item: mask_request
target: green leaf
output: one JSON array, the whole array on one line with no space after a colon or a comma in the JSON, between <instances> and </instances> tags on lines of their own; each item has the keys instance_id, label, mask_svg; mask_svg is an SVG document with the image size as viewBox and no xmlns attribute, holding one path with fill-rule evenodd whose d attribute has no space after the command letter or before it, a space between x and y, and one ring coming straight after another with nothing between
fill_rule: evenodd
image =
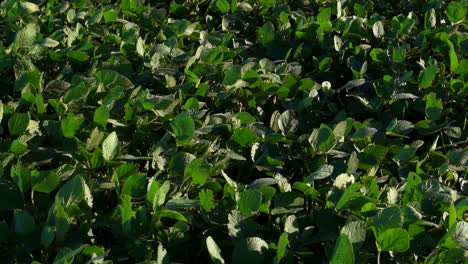
<instances>
[{"instance_id":1,"label":"green leaf","mask_svg":"<svg viewBox=\"0 0 468 264\"><path fill-rule=\"evenodd\" d=\"M333 172L334 167L333 166L328 164L323 164L318 170L314 172L309 176L305 179L304 178L304 183L310 183L314 181L314 180L318 180L326 178L330 176Z\"/></svg>"},{"instance_id":2,"label":"green leaf","mask_svg":"<svg viewBox=\"0 0 468 264\"><path fill-rule=\"evenodd\" d=\"M168 218L180 221L187 222L187 221L186 217L182 214L176 211L164 209L160 211L158 211L158 216L161 218Z\"/></svg>"},{"instance_id":3,"label":"green leaf","mask_svg":"<svg viewBox=\"0 0 468 264\"><path fill-rule=\"evenodd\" d=\"M146 191L146 186L147 182L145 173L137 173L139 174L134 174L128 177L125 182L122 189L121 193L136 198L142 197L145 195Z\"/></svg>"},{"instance_id":4,"label":"green leaf","mask_svg":"<svg viewBox=\"0 0 468 264\"><path fill-rule=\"evenodd\" d=\"M156 192L153 199L153 210L159 209L165 202L166 201L166 197L170 189L170 181L165 181L161 186Z\"/></svg>"},{"instance_id":5,"label":"green leaf","mask_svg":"<svg viewBox=\"0 0 468 264\"><path fill-rule=\"evenodd\" d=\"M373 218L373 230L377 238L382 232L389 229L400 228L401 228L403 224L403 217L400 208L396 207L390 207L380 210Z\"/></svg>"},{"instance_id":6,"label":"green leaf","mask_svg":"<svg viewBox=\"0 0 468 264\"><path fill-rule=\"evenodd\" d=\"M115 131L113 131L113 132L109 134L103 142L102 146L102 150L103 158L108 161L112 160L118 156L120 149L120 144L117 135Z\"/></svg>"},{"instance_id":7,"label":"green leaf","mask_svg":"<svg viewBox=\"0 0 468 264\"><path fill-rule=\"evenodd\" d=\"M249 216L253 213L257 212L261 205L262 201L262 196L260 191L256 190L246 190L242 192L241 192L239 196L239 199L237 203L238 210L245 216Z\"/></svg>"},{"instance_id":8,"label":"green leaf","mask_svg":"<svg viewBox=\"0 0 468 264\"><path fill-rule=\"evenodd\" d=\"M14 212L14 229L16 234L21 235L26 235L34 231L35 227L35 223L34 219L29 212L19 209L15 209Z\"/></svg>"},{"instance_id":9,"label":"green leaf","mask_svg":"<svg viewBox=\"0 0 468 264\"><path fill-rule=\"evenodd\" d=\"M248 237L250 238L239 239L235 244L234 250L232 254L232 264L258 263L262 263L265 259L266 251L268 248L268 244L262 239L258 237Z\"/></svg>"},{"instance_id":10,"label":"green leaf","mask_svg":"<svg viewBox=\"0 0 468 264\"><path fill-rule=\"evenodd\" d=\"M416 154L417 148L413 146L406 146L397 151L394 156L394 160L399 161L407 161L409 160Z\"/></svg>"},{"instance_id":11,"label":"green leaf","mask_svg":"<svg viewBox=\"0 0 468 264\"><path fill-rule=\"evenodd\" d=\"M404 252L408 250L410 245L409 235L407 231L401 228L390 228L382 232L377 238L377 244L379 251L387 251L400 252Z\"/></svg>"},{"instance_id":12,"label":"green leaf","mask_svg":"<svg viewBox=\"0 0 468 264\"><path fill-rule=\"evenodd\" d=\"M310 138L314 138L311 143L314 148L318 150L319 153L325 153L332 149L336 143L335 138L335 137L332 130L326 125L325 124L321 124L319 130L315 133L318 133L316 135L312 134Z\"/></svg>"},{"instance_id":13,"label":"green leaf","mask_svg":"<svg viewBox=\"0 0 468 264\"><path fill-rule=\"evenodd\" d=\"M37 171L33 170L31 174L33 189L38 192L40 192L48 194L55 190L58 186L60 184L60 180L58 174L54 171Z\"/></svg>"},{"instance_id":14,"label":"green leaf","mask_svg":"<svg viewBox=\"0 0 468 264\"><path fill-rule=\"evenodd\" d=\"M241 127L243 128L238 128L234 130L234 132L232 136L233 141L237 142L240 146L245 147L246 147L257 141L258 138L255 132L254 132L248 128L247 128Z\"/></svg>"},{"instance_id":15,"label":"green leaf","mask_svg":"<svg viewBox=\"0 0 468 264\"><path fill-rule=\"evenodd\" d=\"M203 210L207 212L209 212L215 207L214 200L214 196L212 191L208 189L204 189L199 192L199 194L200 204Z\"/></svg>"},{"instance_id":16,"label":"green leaf","mask_svg":"<svg viewBox=\"0 0 468 264\"><path fill-rule=\"evenodd\" d=\"M341 196L336 205L336 209L339 210L343 209L348 202L357 197L361 195L360 191L361 185L358 183L354 183L345 189L344 193Z\"/></svg>"},{"instance_id":17,"label":"green leaf","mask_svg":"<svg viewBox=\"0 0 468 264\"><path fill-rule=\"evenodd\" d=\"M287 247L289 243L288 236L288 234L283 232L279 238L276 253L275 263L281 263L281 260L286 256L287 252Z\"/></svg>"},{"instance_id":18,"label":"green leaf","mask_svg":"<svg viewBox=\"0 0 468 264\"><path fill-rule=\"evenodd\" d=\"M103 15L105 23L111 23L116 21L118 17L118 11L111 9L112 10L108 10L104 12L103 11Z\"/></svg>"},{"instance_id":19,"label":"green leaf","mask_svg":"<svg viewBox=\"0 0 468 264\"><path fill-rule=\"evenodd\" d=\"M103 127L105 127L108 119L109 117L109 109L105 106L101 106L95 110L94 117L94 121L95 123L100 125Z\"/></svg>"},{"instance_id":20,"label":"green leaf","mask_svg":"<svg viewBox=\"0 0 468 264\"><path fill-rule=\"evenodd\" d=\"M212 261L216 264L221 264L225 263L225 262L221 254L221 250L220 249L214 240L211 236L208 236L206 239L206 245Z\"/></svg>"},{"instance_id":21,"label":"green leaf","mask_svg":"<svg viewBox=\"0 0 468 264\"><path fill-rule=\"evenodd\" d=\"M347 235L343 234L341 234L338 238L336 243L329 263L334 264L342 264L340 263L347 264L353 264L355 263L355 259L353 249L353 247Z\"/></svg>"},{"instance_id":22,"label":"green leaf","mask_svg":"<svg viewBox=\"0 0 468 264\"><path fill-rule=\"evenodd\" d=\"M438 68L436 64L431 64L431 65L426 68L426 69L420 72L419 77L419 87L423 88L427 88L431 86L435 78L438 71Z\"/></svg>"},{"instance_id":23,"label":"green leaf","mask_svg":"<svg viewBox=\"0 0 468 264\"><path fill-rule=\"evenodd\" d=\"M28 113L15 113L9 118L8 123L8 128L11 135L18 135L26 131L27 128L30 120L30 117Z\"/></svg>"},{"instance_id":24,"label":"green leaf","mask_svg":"<svg viewBox=\"0 0 468 264\"><path fill-rule=\"evenodd\" d=\"M224 14L229 12L230 8L230 5L228 1L226 0L216 0L216 6L219 11Z\"/></svg>"},{"instance_id":25,"label":"green leaf","mask_svg":"<svg viewBox=\"0 0 468 264\"><path fill-rule=\"evenodd\" d=\"M274 26L272 22L267 22L261 27L257 29L258 38L259 42L264 46L266 46L273 42L275 38L275 30Z\"/></svg>"},{"instance_id":26,"label":"green leaf","mask_svg":"<svg viewBox=\"0 0 468 264\"><path fill-rule=\"evenodd\" d=\"M465 6L461 3L454 1L453 1L448 4L446 11L447 16L451 22L455 24L456 23L464 20L466 15L466 6Z\"/></svg>"},{"instance_id":27,"label":"green leaf","mask_svg":"<svg viewBox=\"0 0 468 264\"><path fill-rule=\"evenodd\" d=\"M353 247L355 250L360 248L366 239L367 225L365 221L357 220L356 221L348 222L341 230L341 234L343 234L347 236L349 240L353 245Z\"/></svg>"},{"instance_id":28,"label":"green leaf","mask_svg":"<svg viewBox=\"0 0 468 264\"><path fill-rule=\"evenodd\" d=\"M234 85L237 81L241 79L241 66L239 65L233 65L225 72L224 77L222 84L225 85Z\"/></svg>"},{"instance_id":29,"label":"green leaf","mask_svg":"<svg viewBox=\"0 0 468 264\"><path fill-rule=\"evenodd\" d=\"M443 108L443 104L441 100L437 98L437 95L433 92L432 92L425 96L426 106L425 110L426 114L426 115L430 120L435 121L439 120L442 114Z\"/></svg>"},{"instance_id":30,"label":"green leaf","mask_svg":"<svg viewBox=\"0 0 468 264\"><path fill-rule=\"evenodd\" d=\"M70 114L65 117L65 118L61 120L61 129L62 133L65 138L73 138L76 132L79 128L81 124L80 120L74 115L72 114Z\"/></svg>"},{"instance_id":31,"label":"green leaf","mask_svg":"<svg viewBox=\"0 0 468 264\"><path fill-rule=\"evenodd\" d=\"M190 115L186 112L183 112L179 114L170 122L170 125L175 135L177 145L182 146L190 144L194 137L195 127L195 125L194 121Z\"/></svg>"},{"instance_id":32,"label":"green leaf","mask_svg":"<svg viewBox=\"0 0 468 264\"><path fill-rule=\"evenodd\" d=\"M9 148L9 152L10 152L18 156L20 156L27 152L28 150L27 145L24 144L17 140L14 140L11 144Z\"/></svg>"},{"instance_id":33,"label":"green leaf","mask_svg":"<svg viewBox=\"0 0 468 264\"><path fill-rule=\"evenodd\" d=\"M12 179L18 187L21 192L23 193L29 189L30 187L31 179L31 175L30 170L23 166L24 165L20 162L16 163L18 164L12 166L10 172L11 177Z\"/></svg>"},{"instance_id":34,"label":"green leaf","mask_svg":"<svg viewBox=\"0 0 468 264\"><path fill-rule=\"evenodd\" d=\"M197 158L192 161L185 169L185 170L184 174L192 178L192 182L197 185L203 185L206 181L210 175L211 169L211 164L210 164L203 158Z\"/></svg>"},{"instance_id":35,"label":"green leaf","mask_svg":"<svg viewBox=\"0 0 468 264\"><path fill-rule=\"evenodd\" d=\"M325 32L330 31L332 28L332 24L330 20L331 16L331 8L322 8L317 16L317 21L321 29Z\"/></svg>"},{"instance_id":36,"label":"green leaf","mask_svg":"<svg viewBox=\"0 0 468 264\"><path fill-rule=\"evenodd\" d=\"M80 175L76 175L70 180L62 186L56 195L55 200L56 202L61 204L66 209L73 206L79 206L80 203L85 200L92 208L92 201L90 195L86 193L89 189L82 177Z\"/></svg>"},{"instance_id":37,"label":"green leaf","mask_svg":"<svg viewBox=\"0 0 468 264\"><path fill-rule=\"evenodd\" d=\"M75 60L79 62L83 62L88 61L90 57L89 56L86 52L82 51L69 51L66 56L73 60Z\"/></svg>"}]
</instances>

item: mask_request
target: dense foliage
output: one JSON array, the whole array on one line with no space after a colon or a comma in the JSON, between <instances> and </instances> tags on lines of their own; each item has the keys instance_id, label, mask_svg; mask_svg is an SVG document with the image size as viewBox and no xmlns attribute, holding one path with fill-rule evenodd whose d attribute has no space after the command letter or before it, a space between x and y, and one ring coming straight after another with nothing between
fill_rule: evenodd
<instances>
[{"instance_id":1,"label":"dense foliage","mask_svg":"<svg viewBox=\"0 0 468 264\"><path fill-rule=\"evenodd\" d=\"M97 1L87 0L43 0L31 1L5 0L0 6L0 258L7 263L170 263L442 263L468 263L468 150L467 146L468 50L466 1L278 0Z\"/></svg>"}]
</instances>

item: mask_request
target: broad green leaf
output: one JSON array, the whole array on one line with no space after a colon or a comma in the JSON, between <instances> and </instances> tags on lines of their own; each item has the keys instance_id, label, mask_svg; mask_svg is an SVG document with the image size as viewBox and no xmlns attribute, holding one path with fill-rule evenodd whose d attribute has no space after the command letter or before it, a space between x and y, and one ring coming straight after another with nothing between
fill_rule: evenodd
<instances>
[{"instance_id":1,"label":"broad green leaf","mask_svg":"<svg viewBox=\"0 0 468 264\"><path fill-rule=\"evenodd\" d=\"M21 236L26 235L34 231L36 225L33 216L27 211L20 209L15 209L14 212L14 227L15 233Z\"/></svg>"},{"instance_id":2,"label":"broad green leaf","mask_svg":"<svg viewBox=\"0 0 468 264\"><path fill-rule=\"evenodd\" d=\"M31 172L31 181L33 188L35 191L44 193L48 194L55 190L58 186L60 184L60 180L58 175L55 170L51 171L35 171L35 170Z\"/></svg>"},{"instance_id":3,"label":"broad green leaf","mask_svg":"<svg viewBox=\"0 0 468 264\"><path fill-rule=\"evenodd\" d=\"M194 138L195 126L194 120L192 118L187 112L183 112L179 114L171 121L170 125L175 135L176 141L177 141L177 145L181 146L190 144Z\"/></svg>"},{"instance_id":4,"label":"broad green leaf","mask_svg":"<svg viewBox=\"0 0 468 264\"><path fill-rule=\"evenodd\" d=\"M103 15L105 23L111 23L116 21L118 17L118 11L111 9L104 12L103 11Z\"/></svg>"},{"instance_id":5,"label":"broad green leaf","mask_svg":"<svg viewBox=\"0 0 468 264\"><path fill-rule=\"evenodd\" d=\"M327 152L333 148L336 142L335 137L332 130L326 125L321 123L320 127L314 134L314 131L309 139L309 140L313 147L320 153L325 153Z\"/></svg>"},{"instance_id":6,"label":"broad green leaf","mask_svg":"<svg viewBox=\"0 0 468 264\"><path fill-rule=\"evenodd\" d=\"M365 221L356 220L348 223L341 229L341 234L343 234L347 236L349 240L353 245L353 247L355 250L360 248L366 239L367 225Z\"/></svg>"},{"instance_id":7,"label":"broad green leaf","mask_svg":"<svg viewBox=\"0 0 468 264\"><path fill-rule=\"evenodd\" d=\"M65 138L72 138L74 137L76 132L79 128L81 124L80 120L75 115L71 114L70 114L61 120L61 129L62 133Z\"/></svg>"},{"instance_id":8,"label":"broad green leaf","mask_svg":"<svg viewBox=\"0 0 468 264\"><path fill-rule=\"evenodd\" d=\"M276 254L275 263L281 263L281 260L286 256L287 252L287 247L289 243L288 236L288 234L286 233L282 233L279 238L277 247Z\"/></svg>"},{"instance_id":9,"label":"broad green leaf","mask_svg":"<svg viewBox=\"0 0 468 264\"><path fill-rule=\"evenodd\" d=\"M16 165L12 165L10 170L10 174L12 179L18 187L19 190L23 193L29 189L31 184L31 173L29 169L24 166L20 161Z\"/></svg>"},{"instance_id":10,"label":"broad green leaf","mask_svg":"<svg viewBox=\"0 0 468 264\"><path fill-rule=\"evenodd\" d=\"M95 123L100 125L103 127L105 127L108 119L109 117L109 109L105 106L101 106L96 109L94 115L94 121Z\"/></svg>"},{"instance_id":11,"label":"broad green leaf","mask_svg":"<svg viewBox=\"0 0 468 264\"><path fill-rule=\"evenodd\" d=\"M268 244L262 239L258 237L248 237L250 238L245 238L238 240L235 244L234 250L232 254L232 264L258 263L262 263L265 259L266 251L268 248Z\"/></svg>"},{"instance_id":12,"label":"broad green leaf","mask_svg":"<svg viewBox=\"0 0 468 264\"><path fill-rule=\"evenodd\" d=\"M9 148L9 152L10 152L18 156L19 156L27 152L28 150L28 149L27 145L24 144L18 140L14 140L11 144Z\"/></svg>"},{"instance_id":13,"label":"broad green leaf","mask_svg":"<svg viewBox=\"0 0 468 264\"><path fill-rule=\"evenodd\" d=\"M225 263L225 262L221 254L221 250L220 249L214 240L211 236L208 236L206 239L206 245L212 261L216 264L221 264Z\"/></svg>"},{"instance_id":14,"label":"broad green leaf","mask_svg":"<svg viewBox=\"0 0 468 264\"><path fill-rule=\"evenodd\" d=\"M409 160L416 154L417 148L413 146L406 146L397 151L394 156L394 160L399 161L407 161Z\"/></svg>"},{"instance_id":15,"label":"broad green leaf","mask_svg":"<svg viewBox=\"0 0 468 264\"><path fill-rule=\"evenodd\" d=\"M237 81L241 79L241 66L239 65L233 65L225 72L224 77L222 84L225 85L234 85Z\"/></svg>"},{"instance_id":16,"label":"broad green leaf","mask_svg":"<svg viewBox=\"0 0 468 264\"><path fill-rule=\"evenodd\" d=\"M89 194L86 193L87 189L89 190L83 178L79 175L75 176L61 187L57 194L56 193L55 201L60 204L66 209L72 206L78 206L83 200L88 200L88 205L92 206L92 201L89 201Z\"/></svg>"},{"instance_id":17,"label":"broad green leaf","mask_svg":"<svg viewBox=\"0 0 468 264\"><path fill-rule=\"evenodd\" d=\"M200 204L203 210L207 212L210 212L215 206L214 200L214 196L212 191L208 189L204 189L199 192L199 194Z\"/></svg>"},{"instance_id":18,"label":"broad green leaf","mask_svg":"<svg viewBox=\"0 0 468 264\"><path fill-rule=\"evenodd\" d=\"M466 13L466 6L465 6L460 2L455 1L451 1L448 5L446 11L447 16L452 23L456 23L462 21L465 19Z\"/></svg>"},{"instance_id":19,"label":"broad green leaf","mask_svg":"<svg viewBox=\"0 0 468 264\"><path fill-rule=\"evenodd\" d=\"M30 120L30 117L28 113L15 113L9 118L8 123L8 128L11 135L18 135L26 131L27 128Z\"/></svg>"},{"instance_id":20,"label":"broad green leaf","mask_svg":"<svg viewBox=\"0 0 468 264\"><path fill-rule=\"evenodd\" d=\"M137 173L139 174L134 174L130 176L126 179L124 184L122 188L121 194L129 195L130 197L139 198L144 196L146 191L146 184L147 182L145 173Z\"/></svg>"},{"instance_id":21,"label":"broad green leaf","mask_svg":"<svg viewBox=\"0 0 468 264\"><path fill-rule=\"evenodd\" d=\"M108 161L112 160L118 156L120 149L120 145L119 140L115 131L113 131L113 132L109 134L103 142L102 146L102 150L103 158Z\"/></svg>"},{"instance_id":22,"label":"broad green leaf","mask_svg":"<svg viewBox=\"0 0 468 264\"><path fill-rule=\"evenodd\" d=\"M383 251L404 252L409 249L410 245L409 235L407 231L401 228L390 228L382 232L377 238L377 244L379 251Z\"/></svg>"},{"instance_id":23,"label":"broad green leaf","mask_svg":"<svg viewBox=\"0 0 468 264\"><path fill-rule=\"evenodd\" d=\"M182 214L176 211L164 209L160 211L159 210L157 215L161 218L168 218L173 219L179 221L187 222L187 221L186 217Z\"/></svg>"},{"instance_id":24,"label":"broad green leaf","mask_svg":"<svg viewBox=\"0 0 468 264\"><path fill-rule=\"evenodd\" d=\"M353 250L353 246L348 238L348 236L344 234L341 234L338 238L335 245L331 258L329 263L334 264L341 264L341 263L345 264L350 263L348 264L353 264L355 263L355 259Z\"/></svg>"},{"instance_id":25,"label":"broad green leaf","mask_svg":"<svg viewBox=\"0 0 468 264\"><path fill-rule=\"evenodd\" d=\"M228 1L226 0L215 0L216 2L216 6L219 11L224 14L229 12L230 8L230 5Z\"/></svg>"},{"instance_id":26,"label":"broad green leaf","mask_svg":"<svg viewBox=\"0 0 468 264\"><path fill-rule=\"evenodd\" d=\"M331 8L322 8L317 16L317 21L321 29L325 32L330 31L332 28L332 24L330 20L331 16Z\"/></svg>"},{"instance_id":27,"label":"broad green leaf","mask_svg":"<svg viewBox=\"0 0 468 264\"><path fill-rule=\"evenodd\" d=\"M241 127L243 128L238 128L234 130L234 132L232 136L233 141L237 142L237 143L243 147L246 147L257 141L258 138L255 132L254 132L248 128L247 128Z\"/></svg>"},{"instance_id":28,"label":"broad green leaf","mask_svg":"<svg viewBox=\"0 0 468 264\"><path fill-rule=\"evenodd\" d=\"M266 46L273 42L275 38L275 29L273 23L269 22L267 22L261 27L257 29L258 38L259 42L264 46Z\"/></svg>"},{"instance_id":29,"label":"broad green leaf","mask_svg":"<svg viewBox=\"0 0 468 264\"><path fill-rule=\"evenodd\" d=\"M197 185L203 185L207 180L210 175L211 169L211 164L210 164L203 158L197 158L192 161L185 169L185 170L184 174L187 176L192 178L192 182Z\"/></svg>"},{"instance_id":30,"label":"broad green leaf","mask_svg":"<svg viewBox=\"0 0 468 264\"><path fill-rule=\"evenodd\" d=\"M153 199L153 210L159 209L165 202L166 201L166 197L169 192L171 184L170 185L170 181L165 181L161 186L156 192Z\"/></svg>"},{"instance_id":31,"label":"broad green leaf","mask_svg":"<svg viewBox=\"0 0 468 264\"><path fill-rule=\"evenodd\" d=\"M377 237L383 232L388 229L401 228L403 224L403 217L401 211L398 207L389 207L381 210L373 217L373 226L375 233L376 237Z\"/></svg>"},{"instance_id":32,"label":"broad green leaf","mask_svg":"<svg viewBox=\"0 0 468 264\"><path fill-rule=\"evenodd\" d=\"M419 87L423 88L427 88L431 86L435 78L438 71L438 68L436 64L431 64L424 70L420 72L419 77Z\"/></svg>"},{"instance_id":33,"label":"broad green leaf","mask_svg":"<svg viewBox=\"0 0 468 264\"><path fill-rule=\"evenodd\" d=\"M425 96L426 106L425 110L426 114L426 115L430 120L435 121L439 120L442 114L443 108L443 104L441 100L436 97L438 96L434 93L432 92Z\"/></svg>"},{"instance_id":34,"label":"broad green leaf","mask_svg":"<svg viewBox=\"0 0 468 264\"><path fill-rule=\"evenodd\" d=\"M260 208L262 201L262 196L260 191L256 190L246 190L242 192L241 192L239 196L239 199L237 203L238 210L244 215L246 216L250 216L251 214L256 212Z\"/></svg>"},{"instance_id":35,"label":"broad green leaf","mask_svg":"<svg viewBox=\"0 0 468 264\"><path fill-rule=\"evenodd\" d=\"M341 196L336 205L336 209L339 210L343 209L348 203L348 202L357 197L361 196L360 191L361 185L358 183L354 183L345 189L344 193Z\"/></svg>"},{"instance_id":36,"label":"broad green leaf","mask_svg":"<svg viewBox=\"0 0 468 264\"><path fill-rule=\"evenodd\" d=\"M304 178L304 183L309 183L315 181L313 180L318 180L326 178L330 176L333 172L333 166L328 164L326 164L322 166L305 179Z\"/></svg>"}]
</instances>

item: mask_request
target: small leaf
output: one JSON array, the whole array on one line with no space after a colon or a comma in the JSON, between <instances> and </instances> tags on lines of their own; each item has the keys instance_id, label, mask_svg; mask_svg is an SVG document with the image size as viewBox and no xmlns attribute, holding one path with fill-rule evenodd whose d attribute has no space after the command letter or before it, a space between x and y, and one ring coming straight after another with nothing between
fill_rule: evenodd
<instances>
[{"instance_id":1,"label":"small leaf","mask_svg":"<svg viewBox=\"0 0 468 264\"><path fill-rule=\"evenodd\" d=\"M204 189L199 192L199 194L200 204L203 210L207 211L205 212L210 212L215 206L214 201L213 203L214 197L213 193L211 190L207 189L207 190Z\"/></svg>"},{"instance_id":2,"label":"small leaf","mask_svg":"<svg viewBox=\"0 0 468 264\"><path fill-rule=\"evenodd\" d=\"M310 183L314 181L314 180L318 180L326 178L330 176L333 172L334 167L332 165L326 164L325 164L316 171L314 172L304 180L304 183Z\"/></svg>"},{"instance_id":3,"label":"small leaf","mask_svg":"<svg viewBox=\"0 0 468 264\"><path fill-rule=\"evenodd\" d=\"M419 87L423 88L427 88L431 86L435 78L438 71L438 68L436 64L431 64L433 65L428 66L425 70L421 71L419 75Z\"/></svg>"},{"instance_id":4,"label":"small leaf","mask_svg":"<svg viewBox=\"0 0 468 264\"><path fill-rule=\"evenodd\" d=\"M206 239L206 245L212 261L216 264L221 264L225 263L225 262L221 254L221 250L220 249L214 240L211 236L208 236Z\"/></svg>"},{"instance_id":5,"label":"small leaf","mask_svg":"<svg viewBox=\"0 0 468 264\"><path fill-rule=\"evenodd\" d=\"M136 45L136 49L138 54L139 55L143 57L145 53L145 49L144 44L145 46L144 40L140 37L138 37Z\"/></svg>"},{"instance_id":6,"label":"small leaf","mask_svg":"<svg viewBox=\"0 0 468 264\"><path fill-rule=\"evenodd\" d=\"M15 233L19 235L26 235L32 232L35 228L35 224L34 219L29 212L20 209L16 209L15 211L14 209L14 225Z\"/></svg>"},{"instance_id":7,"label":"small leaf","mask_svg":"<svg viewBox=\"0 0 468 264\"><path fill-rule=\"evenodd\" d=\"M153 210L159 209L165 202L166 201L166 197L170 189L170 181L165 181L161 186L156 192L153 199Z\"/></svg>"},{"instance_id":8,"label":"small leaf","mask_svg":"<svg viewBox=\"0 0 468 264\"><path fill-rule=\"evenodd\" d=\"M237 81L241 79L241 66L239 65L233 65L225 72L224 77L222 84L225 85L229 86L230 85L234 85Z\"/></svg>"},{"instance_id":9,"label":"small leaf","mask_svg":"<svg viewBox=\"0 0 468 264\"><path fill-rule=\"evenodd\" d=\"M259 42L263 44L263 46L266 46L272 42L274 42L273 41L275 37L275 31L274 26L272 22L268 22L258 29L258 38Z\"/></svg>"},{"instance_id":10,"label":"small leaf","mask_svg":"<svg viewBox=\"0 0 468 264\"><path fill-rule=\"evenodd\" d=\"M262 201L262 196L260 191L256 190L246 190L242 192L241 191L239 198L239 200L237 204L238 208L239 211L246 216L249 216L260 208Z\"/></svg>"},{"instance_id":11,"label":"small leaf","mask_svg":"<svg viewBox=\"0 0 468 264\"><path fill-rule=\"evenodd\" d=\"M256 141L257 141L258 138L255 132L254 132L248 128L247 128L241 127L243 128L239 128L235 129L233 134L232 137L233 140L243 147L244 147L248 146Z\"/></svg>"},{"instance_id":12,"label":"small leaf","mask_svg":"<svg viewBox=\"0 0 468 264\"><path fill-rule=\"evenodd\" d=\"M30 119L29 114L25 113L15 113L9 118L8 123L8 128L11 135L18 135L22 133L27 129Z\"/></svg>"},{"instance_id":13,"label":"small leaf","mask_svg":"<svg viewBox=\"0 0 468 264\"><path fill-rule=\"evenodd\" d=\"M456 23L464 20L465 19L466 13L466 6L465 6L461 3L454 1L452 1L448 4L446 12L447 16L452 23Z\"/></svg>"},{"instance_id":14,"label":"small leaf","mask_svg":"<svg viewBox=\"0 0 468 264\"><path fill-rule=\"evenodd\" d=\"M179 114L171 121L170 125L175 135L177 143L177 145L181 146L190 144L194 137L195 128L195 124L194 121L190 115L186 112L183 112Z\"/></svg>"},{"instance_id":15,"label":"small leaf","mask_svg":"<svg viewBox=\"0 0 468 264\"><path fill-rule=\"evenodd\" d=\"M258 237L251 237L247 238L241 239L236 242L234 250L232 256L232 263L235 264L258 263L263 263L268 245L264 240Z\"/></svg>"},{"instance_id":16,"label":"small leaf","mask_svg":"<svg viewBox=\"0 0 468 264\"><path fill-rule=\"evenodd\" d=\"M380 251L385 251L404 252L408 250L410 245L409 235L407 231L401 228L391 228L382 232L377 238L377 244Z\"/></svg>"},{"instance_id":17,"label":"small leaf","mask_svg":"<svg viewBox=\"0 0 468 264\"><path fill-rule=\"evenodd\" d=\"M216 6L220 12L224 14L229 12L230 8L230 4L229 3L227 0L216 0Z\"/></svg>"},{"instance_id":18,"label":"small leaf","mask_svg":"<svg viewBox=\"0 0 468 264\"><path fill-rule=\"evenodd\" d=\"M120 144L117 135L115 131L113 131L113 132L109 134L103 142L102 147L102 153L105 160L110 161L114 159L119 154L120 148Z\"/></svg>"},{"instance_id":19,"label":"small leaf","mask_svg":"<svg viewBox=\"0 0 468 264\"><path fill-rule=\"evenodd\" d=\"M439 120L442 114L443 108L443 104L441 100L437 98L437 95L433 92L432 92L425 96L426 106L425 110L426 114L426 115L430 120L435 121Z\"/></svg>"},{"instance_id":20,"label":"small leaf","mask_svg":"<svg viewBox=\"0 0 468 264\"><path fill-rule=\"evenodd\" d=\"M121 193L133 197L137 198L142 197L145 195L146 189L146 184L147 182L145 173L137 173L139 174L134 174L130 176L126 179L122 189Z\"/></svg>"},{"instance_id":21,"label":"small leaf","mask_svg":"<svg viewBox=\"0 0 468 264\"><path fill-rule=\"evenodd\" d=\"M278 242L276 254L275 263L281 263L281 260L286 256L287 252L287 247L289 243L288 236L288 234L286 233L282 233L280 237Z\"/></svg>"},{"instance_id":22,"label":"small leaf","mask_svg":"<svg viewBox=\"0 0 468 264\"><path fill-rule=\"evenodd\" d=\"M338 238L336 243L329 263L334 264L354 264L355 262L355 258L353 250L353 246L348 238L346 234L341 234Z\"/></svg>"},{"instance_id":23,"label":"small leaf","mask_svg":"<svg viewBox=\"0 0 468 264\"><path fill-rule=\"evenodd\" d=\"M107 121L109 117L109 109L105 106L101 106L95 110L94 117L94 122L104 127L106 126Z\"/></svg>"},{"instance_id":24,"label":"small leaf","mask_svg":"<svg viewBox=\"0 0 468 264\"><path fill-rule=\"evenodd\" d=\"M374 36L378 38L379 38L383 37L385 33L384 28L382 21L378 21L374 23L372 28Z\"/></svg>"},{"instance_id":25,"label":"small leaf","mask_svg":"<svg viewBox=\"0 0 468 264\"><path fill-rule=\"evenodd\" d=\"M203 158L197 158L192 161L185 169L185 170L184 174L192 178L192 182L197 185L203 185L206 181L210 175L211 168L211 164L210 164Z\"/></svg>"},{"instance_id":26,"label":"small leaf","mask_svg":"<svg viewBox=\"0 0 468 264\"><path fill-rule=\"evenodd\" d=\"M72 114L70 114L65 117L65 118L61 120L61 129L62 133L65 138L73 138L76 132L79 129L81 121L74 115Z\"/></svg>"}]
</instances>

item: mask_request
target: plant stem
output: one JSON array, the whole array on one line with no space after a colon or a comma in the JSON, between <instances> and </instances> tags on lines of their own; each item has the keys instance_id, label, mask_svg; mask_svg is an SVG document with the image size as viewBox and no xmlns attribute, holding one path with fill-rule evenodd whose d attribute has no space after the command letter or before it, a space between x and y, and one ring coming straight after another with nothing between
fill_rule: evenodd
<instances>
[{"instance_id":1,"label":"plant stem","mask_svg":"<svg viewBox=\"0 0 468 264\"><path fill-rule=\"evenodd\" d=\"M380 264L380 259L381 251L378 251L377 260L377 264Z\"/></svg>"}]
</instances>

